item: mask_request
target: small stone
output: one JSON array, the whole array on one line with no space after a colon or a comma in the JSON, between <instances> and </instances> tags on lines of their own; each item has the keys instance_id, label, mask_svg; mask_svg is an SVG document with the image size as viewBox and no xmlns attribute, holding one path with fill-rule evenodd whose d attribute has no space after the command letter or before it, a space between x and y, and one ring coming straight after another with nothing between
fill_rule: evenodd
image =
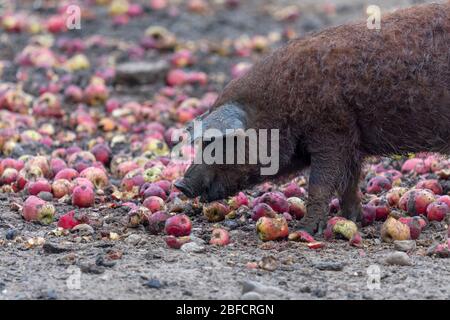
<instances>
[{"instance_id":1,"label":"small stone","mask_svg":"<svg viewBox=\"0 0 450 320\"><path fill-rule=\"evenodd\" d=\"M243 295L247 293L254 292L264 295L269 294L274 294L275 296L279 296L283 294L282 290L275 287L269 286L255 282L246 280L241 282L242 288L242 293Z\"/></svg>"},{"instance_id":2,"label":"small stone","mask_svg":"<svg viewBox=\"0 0 450 320\"><path fill-rule=\"evenodd\" d=\"M190 235L190 238L191 242L194 242L199 245L203 245L207 242L206 241L200 238L193 235Z\"/></svg>"},{"instance_id":3,"label":"small stone","mask_svg":"<svg viewBox=\"0 0 450 320\"><path fill-rule=\"evenodd\" d=\"M128 62L117 65L116 70L116 74L115 79L116 83L127 84L151 84L165 79L167 73L170 67L168 63L163 60L153 62L147 62L143 61L139 62Z\"/></svg>"},{"instance_id":4,"label":"small stone","mask_svg":"<svg viewBox=\"0 0 450 320\"><path fill-rule=\"evenodd\" d=\"M268 257L263 257L261 260L258 264L258 266L262 269L269 271L275 271L278 267L278 262L276 258L272 256L266 256Z\"/></svg>"},{"instance_id":5,"label":"small stone","mask_svg":"<svg viewBox=\"0 0 450 320\"><path fill-rule=\"evenodd\" d=\"M144 283L144 287L145 286L149 288L156 289L160 289L162 286L161 282L157 279L150 279L150 280Z\"/></svg>"},{"instance_id":6,"label":"small stone","mask_svg":"<svg viewBox=\"0 0 450 320\"><path fill-rule=\"evenodd\" d=\"M400 251L406 252L411 251L416 249L416 244L415 240L398 240L394 241L394 246L395 250Z\"/></svg>"},{"instance_id":7,"label":"small stone","mask_svg":"<svg viewBox=\"0 0 450 320\"><path fill-rule=\"evenodd\" d=\"M312 291L311 294L316 297L321 298L325 297L327 294L327 288L325 287L320 287L322 288L317 288Z\"/></svg>"},{"instance_id":8,"label":"small stone","mask_svg":"<svg viewBox=\"0 0 450 320\"><path fill-rule=\"evenodd\" d=\"M320 262L315 264L314 263L314 267L320 270L333 271L342 271L344 266L344 264L340 262Z\"/></svg>"},{"instance_id":9,"label":"small stone","mask_svg":"<svg viewBox=\"0 0 450 320\"><path fill-rule=\"evenodd\" d=\"M45 253L50 254L58 254L66 252L70 250L70 249L65 248L57 246L53 244L47 243L46 242L43 246L43 249Z\"/></svg>"},{"instance_id":10,"label":"small stone","mask_svg":"<svg viewBox=\"0 0 450 320\"><path fill-rule=\"evenodd\" d=\"M136 246L141 240L141 236L140 236L136 234L130 234L125 240L126 243L130 245Z\"/></svg>"},{"instance_id":11,"label":"small stone","mask_svg":"<svg viewBox=\"0 0 450 320\"><path fill-rule=\"evenodd\" d=\"M103 266L99 266L95 264L80 264L79 266L82 272L84 273L93 274L98 274L96 275L102 274L105 272L105 268Z\"/></svg>"},{"instance_id":12,"label":"small stone","mask_svg":"<svg viewBox=\"0 0 450 320\"><path fill-rule=\"evenodd\" d=\"M205 251L205 247L194 242L190 242L181 246L181 250L184 252L189 253L201 253Z\"/></svg>"},{"instance_id":13,"label":"small stone","mask_svg":"<svg viewBox=\"0 0 450 320\"><path fill-rule=\"evenodd\" d=\"M94 234L94 230L90 225L86 224L79 224L72 228L72 231L76 231L78 232L80 236L88 235L92 235Z\"/></svg>"},{"instance_id":14,"label":"small stone","mask_svg":"<svg viewBox=\"0 0 450 320\"><path fill-rule=\"evenodd\" d=\"M243 294L240 299L243 300L261 300L263 299L261 295L255 292L248 292L244 294Z\"/></svg>"},{"instance_id":15,"label":"small stone","mask_svg":"<svg viewBox=\"0 0 450 320\"><path fill-rule=\"evenodd\" d=\"M411 265L413 264L409 256L404 252L397 251L386 256L385 262L389 265L412 266Z\"/></svg>"},{"instance_id":16,"label":"small stone","mask_svg":"<svg viewBox=\"0 0 450 320\"><path fill-rule=\"evenodd\" d=\"M15 229L9 229L6 233L5 238L8 240L14 240L17 236L19 232Z\"/></svg>"}]
</instances>

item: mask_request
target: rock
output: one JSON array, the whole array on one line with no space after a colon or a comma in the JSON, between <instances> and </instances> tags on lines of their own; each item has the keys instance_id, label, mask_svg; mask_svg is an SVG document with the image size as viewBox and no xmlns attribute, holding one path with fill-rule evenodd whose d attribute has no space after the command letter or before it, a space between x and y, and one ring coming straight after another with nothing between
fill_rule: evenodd
<instances>
[{"instance_id":1,"label":"rock","mask_svg":"<svg viewBox=\"0 0 450 320\"><path fill-rule=\"evenodd\" d=\"M163 60L153 62L147 62L143 61L139 62L128 62L117 65L116 70L115 82L123 84L151 84L160 81L164 81L165 78L170 67L168 63Z\"/></svg>"},{"instance_id":2,"label":"rock","mask_svg":"<svg viewBox=\"0 0 450 320\"><path fill-rule=\"evenodd\" d=\"M391 265L410 266L413 264L409 256L404 252L397 251L388 255L387 256L385 260L386 264Z\"/></svg>"},{"instance_id":3,"label":"rock","mask_svg":"<svg viewBox=\"0 0 450 320\"><path fill-rule=\"evenodd\" d=\"M190 242L181 246L181 250L184 252L189 253L201 253L205 251L205 247L194 242Z\"/></svg>"},{"instance_id":4,"label":"rock","mask_svg":"<svg viewBox=\"0 0 450 320\"><path fill-rule=\"evenodd\" d=\"M79 235L82 236L88 235L92 235L94 234L94 230L90 225L86 224L78 224L80 225L76 225L73 229L72 227L72 231L78 231Z\"/></svg>"},{"instance_id":5,"label":"rock","mask_svg":"<svg viewBox=\"0 0 450 320\"><path fill-rule=\"evenodd\" d=\"M261 300L263 299L261 295L255 292L251 292L253 291L249 292L248 292L242 295L240 299L243 300Z\"/></svg>"},{"instance_id":6,"label":"rock","mask_svg":"<svg viewBox=\"0 0 450 320\"><path fill-rule=\"evenodd\" d=\"M275 271L278 267L278 262L276 258L272 256L266 256L268 257L263 257L259 263L258 262L258 267L265 270L270 271Z\"/></svg>"},{"instance_id":7,"label":"rock","mask_svg":"<svg viewBox=\"0 0 450 320\"><path fill-rule=\"evenodd\" d=\"M15 229L9 229L6 233L5 238L8 240L13 240L18 236L19 232Z\"/></svg>"},{"instance_id":8,"label":"rock","mask_svg":"<svg viewBox=\"0 0 450 320\"><path fill-rule=\"evenodd\" d=\"M99 266L95 264L89 263L91 264L81 264L79 265L80 269L83 273L94 274L98 274L96 275L102 274L105 272L105 268L103 266Z\"/></svg>"},{"instance_id":9,"label":"rock","mask_svg":"<svg viewBox=\"0 0 450 320\"><path fill-rule=\"evenodd\" d=\"M105 260L105 258L101 255L97 257L95 263L96 265L102 267L111 268L115 266L116 264L116 262L114 261Z\"/></svg>"},{"instance_id":10,"label":"rock","mask_svg":"<svg viewBox=\"0 0 450 320\"><path fill-rule=\"evenodd\" d=\"M161 282L157 279L151 279L149 280L143 284L145 286L149 288L156 289L160 289L162 286Z\"/></svg>"},{"instance_id":11,"label":"rock","mask_svg":"<svg viewBox=\"0 0 450 320\"><path fill-rule=\"evenodd\" d=\"M192 243L193 242L199 245L203 245L206 244L206 241L200 238L193 235L190 235L190 239Z\"/></svg>"},{"instance_id":12,"label":"rock","mask_svg":"<svg viewBox=\"0 0 450 320\"><path fill-rule=\"evenodd\" d=\"M411 251L416 249L416 244L415 240L398 240L394 241L394 246L395 250L400 251L406 252Z\"/></svg>"},{"instance_id":13,"label":"rock","mask_svg":"<svg viewBox=\"0 0 450 320\"><path fill-rule=\"evenodd\" d=\"M141 236L140 236L136 234L130 234L125 240L126 243L130 245L136 246L141 240Z\"/></svg>"},{"instance_id":14,"label":"rock","mask_svg":"<svg viewBox=\"0 0 450 320\"><path fill-rule=\"evenodd\" d=\"M314 267L320 270L333 271L342 271L344 266L344 264L340 262L320 262L315 264L314 263Z\"/></svg>"},{"instance_id":15,"label":"rock","mask_svg":"<svg viewBox=\"0 0 450 320\"><path fill-rule=\"evenodd\" d=\"M254 292L264 295L271 294L275 294L273 295L279 296L283 294L283 291L280 289L275 287L269 286L264 285L256 282L246 280L241 282L242 288L242 293L243 295L247 293Z\"/></svg>"},{"instance_id":16,"label":"rock","mask_svg":"<svg viewBox=\"0 0 450 320\"><path fill-rule=\"evenodd\" d=\"M46 242L43 246L43 249L45 253L50 254L58 254L63 253L71 250L69 249L57 246L53 244L47 243Z\"/></svg>"}]
</instances>

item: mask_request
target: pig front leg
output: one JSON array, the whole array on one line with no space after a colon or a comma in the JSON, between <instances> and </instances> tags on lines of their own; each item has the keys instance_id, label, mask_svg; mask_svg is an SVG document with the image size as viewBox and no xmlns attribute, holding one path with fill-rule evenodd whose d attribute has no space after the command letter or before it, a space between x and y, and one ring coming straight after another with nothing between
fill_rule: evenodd
<instances>
[{"instance_id":1,"label":"pig front leg","mask_svg":"<svg viewBox=\"0 0 450 320\"><path fill-rule=\"evenodd\" d=\"M351 154L348 150L336 150L332 151L328 148L327 152L314 153L311 158L311 168L309 180L309 195L307 205L307 213L301 223L301 228L313 234L316 233L320 235L326 226L327 218L327 214L329 209L328 205L334 193L342 190L346 203L352 211L354 205L356 211L355 201L359 201L357 195L354 191L357 185L353 180L350 184L348 180L350 168L354 168L353 161Z\"/></svg>"}]
</instances>

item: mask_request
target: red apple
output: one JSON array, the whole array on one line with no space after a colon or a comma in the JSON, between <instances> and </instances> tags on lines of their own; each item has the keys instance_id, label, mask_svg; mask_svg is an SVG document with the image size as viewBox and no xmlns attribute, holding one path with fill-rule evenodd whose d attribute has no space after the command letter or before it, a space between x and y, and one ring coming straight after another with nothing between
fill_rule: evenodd
<instances>
[{"instance_id":1,"label":"red apple","mask_svg":"<svg viewBox=\"0 0 450 320\"><path fill-rule=\"evenodd\" d=\"M147 217L146 228L150 234L156 235L161 233L165 228L166 221L171 217L170 215L163 211L159 211L152 214ZM188 235L191 232L189 231Z\"/></svg>"},{"instance_id":2,"label":"red apple","mask_svg":"<svg viewBox=\"0 0 450 320\"><path fill-rule=\"evenodd\" d=\"M435 201L435 197L433 193L427 190L422 190L414 189L405 193L401 198L399 204L400 209L407 212L410 216L421 215L425 215L428 205Z\"/></svg>"},{"instance_id":3,"label":"red apple","mask_svg":"<svg viewBox=\"0 0 450 320\"><path fill-rule=\"evenodd\" d=\"M212 233L211 238L209 243L212 245L223 246L225 246L229 244L230 242L230 237L228 231L224 229L220 228L217 228L212 231Z\"/></svg>"},{"instance_id":4,"label":"red apple","mask_svg":"<svg viewBox=\"0 0 450 320\"><path fill-rule=\"evenodd\" d=\"M77 102L77 103L82 101L83 99L83 91L79 86L71 84L65 89L64 94L65 98L70 101Z\"/></svg>"},{"instance_id":5,"label":"red apple","mask_svg":"<svg viewBox=\"0 0 450 320\"><path fill-rule=\"evenodd\" d=\"M160 10L165 9L168 5L168 0L150 0L150 8L153 10Z\"/></svg>"},{"instance_id":6,"label":"red apple","mask_svg":"<svg viewBox=\"0 0 450 320\"><path fill-rule=\"evenodd\" d=\"M53 175L54 176L62 170L67 168L67 164L66 163L63 159L59 158L52 158L50 161L50 168Z\"/></svg>"},{"instance_id":7,"label":"red apple","mask_svg":"<svg viewBox=\"0 0 450 320\"><path fill-rule=\"evenodd\" d=\"M109 163L111 156L111 150L108 145L104 143L100 143L93 146L90 152L95 156L96 160L106 165Z\"/></svg>"},{"instance_id":8,"label":"red apple","mask_svg":"<svg viewBox=\"0 0 450 320\"><path fill-rule=\"evenodd\" d=\"M52 174L50 167L50 165L46 157L42 156L36 156L31 158L26 162L25 167L26 170L31 171L35 170L35 168L39 168L39 169L46 178L51 178Z\"/></svg>"},{"instance_id":9,"label":"red apple","mask_svg":"<svg viewBox=\"0 0 450 320\"><path fill-rule=\"evenodd\" d=\"M92 188L89 187L85 185L81 185L74 188L72 195L72 204L79 207L90 207L94 205L95 199L95 194Z\"/></svg>"},{"instance_id":10,"label":"red apple","mask_svg":"<svg viewBox=\"0 0 450 320\"><path fill-rule=\"evenodd\" d=\"M391 211L386 199L384 198L375 198L370 201L369 201L368 205L374 207L376 212L376 220L380 221L384 221L389 215Z\"/></svg>"},{"instance_id":11,"label":"red apple","mask_svg":"<svg viewBox=\"0 0 450 320\"><path fill-rule=\"evenodd\" d=\"M442 202L446 203L449 207L450 209L450 196L446 195L444 196L440 196L437 200L437 202Z\"/></svg>"},{"instance_id":12,"label":"red apple","mask_svg":"<svg viewBox=\"0 0 450 320\"><path fill-rule=\"evenodd\" d=\"M289 213L297 219L299 219L303 218L306 214L306 206L305 202L301 199L297 197L292 197L287 199L287 200L289 204Z\"/></svg>"},{"instance_id":13,"label":"red apple","mask_svg":"<svg viewBox=\"0 0 450 320\"><path fill-rule=\"evenodd\" d=\"M310 243L315 242L315 240L308 232L304 231L297 231L292 233L290 233L288 239L291 241L295 241L306 242Z\"/></svg>"},{"instance_id":14,"label":"red apple","mask_svg":"<svg viewBox=\"0 0 450 320\"><path fill-rule=\"evenodd\" d=\"M80 175L81 178L85 178L92 182L96 189L102 189L104 188L109 184L109 180L107 175L104 170L94 167L88 167L81 172Z\"/></svg>"},{"instance_id":15,"label":"red apple","mask_svg":"<svg viewBox=\"0 0 450 320\"><path fill-rule=\"evenodd\" d=\"M356 232L349 241L350 245L357 247L360 247L362 244L362 238L359 232Z\"/></svg>"},{"instance_id":16,"label":"red apple","mask_svg":"<svg viewBox=\"0 0 450 320\"><path fill-rule=\"evenodd\" d=\"M8 185L13 183L16 182L17 179L19 175L19 173L16 169L12 168L5 168L3 172L0 177L0 186L3 185Z\"/></svg>"},{"instance_id":17,"label":"red apple","mask_svg":"<svg viewBox=\"0 0 450 320\"><path fill-rule=\"evenodd\" d=\"M273 210L279 213L289 212L289 204L285 196L280 192L270 192L263 194L260 199L260 202L268 204Z\"/></svg>"},{"instance_id":18,"label":"red apple","mask_svg":"<svg viewBox=\"0 0 450 320\"><path fill-rule=\"evenodd\" d=\"M78 186L83 186L83 185L89 188L93 189L95 188L93 184L90 180L86 179L87 178L78 177L72 181L73 187L74 188Z\"/></svg>"},{"instance_id":19,"label":"red apple","mask_svg":"<svg viewBox=\"0 0 450 320\"><path fill-rule=\"evenodd\" d=\"M449 212L450 214L450 208L446 203L442 202L432 202L427 208L427 217L429 221L440 221L444 220L444 219Z\"/></svg>"},{"instance_id":20,"label":"red apple","mask_svg":"<svg viewBox=\"0 0 450 320\"><path fill-rule=\"evenodd\" d=\"M411 238L410 228L406 225L400 221L390 216L384 223L381 229L381 238L386 242L392 242L396 240L410 240Z\"/></svg>"},{"instance_id":21,"label":"red apple","mask_svg":"<svg viewBox=\"0 0 450 320\"><path fill-rule=\"evenodd\" d=\"M38 221L43 224L50 224L53 220L55 212L55 209L53 205L35 196L30 196L25 200L22 210L22 215L26 221Z\"/></svg>"},{"instance_id":22,"label":"red apple","mask_svg":"<svg viewBox=\"0 0 450 320\"><path fill-rule=\"evenodd\" d=\"M405 161L401 169L402 173L409 173L414 172L419 174L423 174L429 172L430 168L426 166L424 160L419 158L412 158L414 159L409 159Z\"/></svg>"},{"instance_id":23,"label":"red apple","mask_svg":"<svg viewBox=\"0 0 450 320\"><path fill-rule=\"evenodd\" d=\"M89 220L87 216L83 214L79 213L77 213L73 210L61 216L60 217L58 221L58 227L65 229L71 229L79 224L88 224Z\"/></svg>"},{"instance_id":24,"label":"red apple","mask_svg":"<svg viewBox=\"0 0 450 320\"><path fill-rule=\"evenodd\" d=\"M65 19L63 16L57 15L53 15L55 16L50 16L46 21L46 26L47 30L51 33L58 33L62 32L66 30L66 24Z\"/></svg>"},{"instance_id":25,"label":"red apple","mask_svg":"<svg viewBox=\"0 0 450 320\"><path fill-rule=\"evenodd\" d=\"M172 235L178 237L187 236L191 233L192 225L191 221L190 221L189 217L184 214L178 214L167 219L165 223L165 231L168 235Z\"/></svg>"},{"instance_id":26,"label":"red apple","mask_svg":"<svg viewBox=\"0 0 450 320\"><path fill-rule=\"evenodd\" d=\"M93 82L91 83L85 88L84 93L85 100L89 105L93 105L93 106L102 104L107 100L109 93L108 89L104 83L100 81L101 82Z\"/></svg>"},{"instance_id":27,"label":"red apple","mask_svg":"<svg viewBox=\"0 0 450 320\"><path fill-rule=\"evenodd\" d=\"M378 194L384 191L390 190L392 188L392 184L390 180L387 178L383 176L376 176L369 181L367 187L367 193L372 194Z\"/></svg>"},{"instance_id":28,"label":"red apple","mask_svg":"<svg viewBox=\"0 0 450 320\"><path fill-rule=\"evenodd\" d=\"M51 192L52 190L50 183L45 179L39 179L35 181L31 181L27 184L26 189L29 195L37 195L41 192Z\"/></svg>"},{"instance_id":29,"label":"red apple","mask_svg":"<svg viewBox=\"0 0 450 320\"><path fill-rule=\"evenodd\" d=\"M325 243L317 241L313 242L307 244L308 248L316 250L316 249L320 249L325 247Z\"/></svg>"},{"instance_id":30,"label":"red apple","mask_svg":"<svg viewBox=\"0 0 450 320\"><path fill-rule=\"evenodd\" d=\"M143 203L143 206L147 208L153 213L159 211L165 210L165 204L163 199L157 196L151 196L147 198L146 198Z\"/></svg>"},{"instance_id":31,"label":"red apple","mask_svg":"<svg viewBox=\"0 0 450 320\"><path fill-rule=\"evenodd\" d=\"M164 191L167 195L170 194L171 189L172 185L172 183L170 181L166 180L160 180L154 183L154 184L158 186L159 187L164 190Z\"/></svg>"},{"instance_id":32,"label":"red apple","mask_svg":"<svg viewBox=\"0 0 450 320\"><path fill-rule=\"evenodd\" d=\"M180 249L182 245L183 245L191 241L190 237L189 236L179 237L178 238L174 236L166 236L164 239L167 245L171 248L176 249Z\"/></svg>"},{"instance_id":33,"label":"red apple","mask_svg":"<svg viewBox=\"0 0 450 320\"><path fill-rule=\"evenodd\" d=\"M143 176L143 168L139 168L132 171L128 172L122 180L121 183L121 188L126 191L132 191L135 187L138 191L145 182Z\"/></svg>"},{"instance_id":34,"label":"red apple","mask_svg":"<svg viewBox=\"0 0 450 320\"><path fill-rule=\"evenodd\" d=\"M57 179L59 180L55 180L52 184L52 192L54 197L59 199L66 195L70 195L72 191L73 187L72 183L69 181L65 179Z\"/></svg>"},{"instance_id":35,"label":"red apple","mask_svg":"<svg viewBox=\"0 0 450 320\"><path fill-rule=\"evenodd\" d=\"M256 225L257 232L259 237L262 241L269 241L286 238L289 234L288 224L286 220L283 216L278 216L274 218L267 217L263 217L259 219Z\"/></svg>"},{"instance_id":36,"label":"red apple","mask_svg":"<svg viewBox=\"0 0 450 320\"><path fill-rule=\"evenodd\" d=\"M399 202L401 197L408 191L407 188L401 187L394 187L386 193L386 199L388 203L391 207L398 207Z\"/></svg>"},{"instance_id":37,"label":"red apple","mask_svg":"<svg viewBox=\"0 0 450 320\"><path fill-rule=\"evenodd\" d=\"M203 213L209 222L219 222L225 219L225 216L230 212L230 208L226 205L220 202L213 202L211 203L203 206Z\"/></svg>"},{"instance_id":38,"label":"red apple","mask_svg":"<svg viewBox=\"0 0 450 320\"><path fill-rule=\"evenodd\" d=\"M436 195L440 195L443 193L443 189L438 180L434 179L428 179L430 180L425 180L421 181L417 184L415 188L418 189L425 189L430 190Z\"/></svg>"},{"instance_id":39,"label":"red apple","mask_svg":"<svg viewBox=\"0 0 450 320\"><path fill-rule=\"evenodd\" d=\"M64 179L70 181L71 181L78 177L79 176L79 172L77 170L70 168L66 168L64 169L63 169L56 174L54 178L55 180Z\"/></svg>"},{"instance_id":40,"label":"red apple","mask_svg":"<svg viewBox=\"0 0 450 320\"><path fill-rule=\"evenodd\" d=\"M251 217L253 221L257 221L262 217L268 217L275 218L277 214L268 204L264 203L258 203L253 207Z\"/></svg>"},{"instance_id":41,"label":"red apple","mask_svg":"<svg viewBox=\"0 0 450 320\"><path fill-rule=\"evenodd\" d=\"M305 192L306 193L304 188L302 188L295 183L291 183L287 185L282 191L286 198L296 197L299 198L305 196Z\"/></svg>"},{"instance_id":42,"label":"red apple","mask_svg":"<svg viewBox=\"0 0 450 320\"><path fill-rule=\"evenodd\" d=\"M140 193L144 198L144 199L152 196L156 196L159 197L165 201L166 199L167 201L167 195L165 191L160 187L157 185L153 183L144 183L141 187Z\"/></svg>"}]
</instances>

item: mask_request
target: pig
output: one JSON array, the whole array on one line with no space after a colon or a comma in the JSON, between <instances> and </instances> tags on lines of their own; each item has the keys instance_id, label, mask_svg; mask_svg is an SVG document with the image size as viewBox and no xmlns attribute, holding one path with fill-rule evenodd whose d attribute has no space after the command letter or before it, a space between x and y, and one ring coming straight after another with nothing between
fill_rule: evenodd
<instances>
[{"instance_id":1,"label":"pig","mask_svg":"<svg viewBox=\"0 0 450 320\"><path fill-rule=\"evenodd\" d=\"M356 221L360 219L362 210L358 186L363 162L366 157L422 152L450 153L450 3L415 6L382 16L380 30L370 29L365 22L340 25L290 42L258 62L243 76L230 82L219 96L211 109L200 117L203 129L215 128L225 136L228 128L279 129L279 170L276 175L262 176L260 170L261 164L192 164L185 173L183 179L175 183L176 187L190 198L201 196L205 202L221 199L263 181L294 173L309 167L309 192L306 215L301 222L303 230L320 233L325 225L329 201L335 193L339 196L344 217Z\"/></svg>"}]
</instances>

